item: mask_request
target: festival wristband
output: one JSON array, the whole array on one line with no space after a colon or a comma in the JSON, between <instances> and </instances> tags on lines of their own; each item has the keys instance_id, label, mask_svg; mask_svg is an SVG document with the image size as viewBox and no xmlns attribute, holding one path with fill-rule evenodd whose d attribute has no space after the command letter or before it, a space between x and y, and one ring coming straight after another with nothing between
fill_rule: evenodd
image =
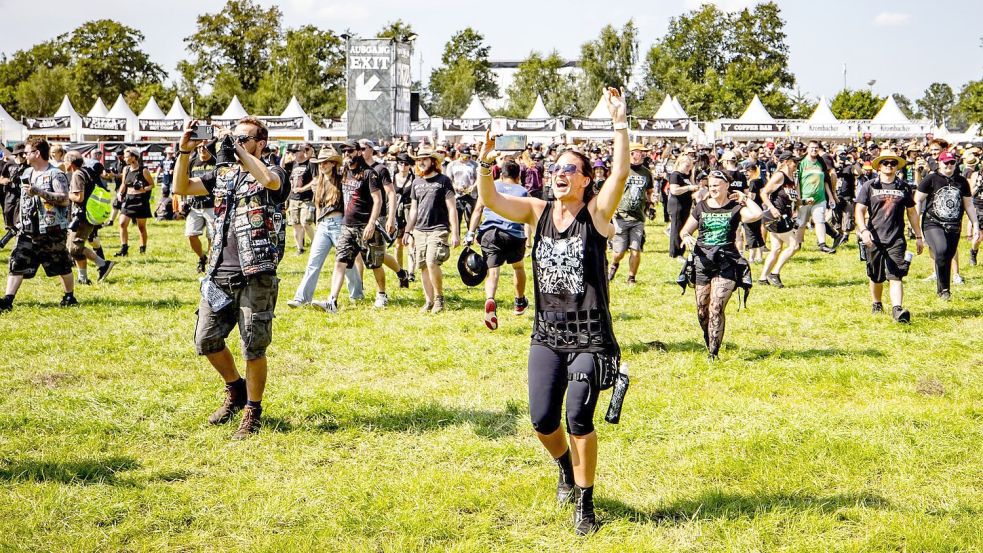
<instances>
[{"instance_id":1,"label":"festival wristband","mask_svg":"<svg viewBox=\"0 0 983 553\"><path fill-rule=\"evenodd\" d=\"M182 155L189 155L194 151L187 151L179 150L179 154Z\"/></svg>"},{"instance_id":2,"label":"festival wristband","mask_svg":"<svg viewBox=\"0 0 983 553\"><path fill-rule=\"evenodd\" d=\"M480 162L479 160L479 165L483 168L489 169L492 167L493 163L488 161L482 160Z\"/></svg>"},{"instance_id":3,"label":"festival wristband","mask_svg":"<svg viewBox=\"0 0 983 553\"><path fill-rule=\"evenodd\" d=\"M628 123L626 122L616 122L618 123L614 123L613 128L615 130L627 130L628 128Z\"/></svg>"}]
</instances>

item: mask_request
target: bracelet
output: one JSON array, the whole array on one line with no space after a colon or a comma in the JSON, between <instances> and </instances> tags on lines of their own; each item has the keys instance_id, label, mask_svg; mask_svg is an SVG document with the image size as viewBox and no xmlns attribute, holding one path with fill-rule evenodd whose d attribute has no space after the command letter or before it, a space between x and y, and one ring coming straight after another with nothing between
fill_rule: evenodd
<instances>
[{"instance_id":1,"label":"bracelet","mask_svg":"<svg viewBox=\"0 0 983 553\"><path fill-rule=\"evenodd\" d=\"M613 129L617 131L618 130L624 130L628 129L628 123L626 122L618 122L613 124Z\"/></svg>"},{"instance_id":2,"label":"bracelet","mask_svg":"<svg viewBox=\"0 0 983 553\"><path fill-rule=\"evenodd\" d=\"M478 169L477 174L478 176L487 177L491 177L493 176L492 172L489 168L485 167ZM484 169L484 172L481 170Z\"/></svg>"},{"instance_id":3,"label":"bracelet","mask_svg":"<svg viewBox=\"0 0 983 553\"><path fill-rule=\"evenodd\" d=\"M480 167L488 169L492 168L493 162L489 162L484 160L480 160L479 163Z\"/></svg>"},{"instance_id":4,"label":"bracelet","mask_svg":"<svg viewBox=\"0 0 983 553\"><path fill-rule=\"evenodd\" d=\"M192 151L187 151L179 150L179 154L184 155L189 155L193 153L193 149Z\"/></svg>"}]
</instances>

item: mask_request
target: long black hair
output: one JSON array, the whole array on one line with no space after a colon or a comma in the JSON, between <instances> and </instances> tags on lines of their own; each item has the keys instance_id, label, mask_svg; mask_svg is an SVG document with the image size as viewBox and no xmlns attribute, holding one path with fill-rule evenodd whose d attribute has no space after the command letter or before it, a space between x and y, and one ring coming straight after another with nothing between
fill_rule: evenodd
<instances>
[{"instance_id":1,"label":"long black hair","mask_svg":"<svg viewBox=\"0 0 983 553\"><path fill-rule=\"evenodd\" d=\"M589 179L590 183L585 189L583 199L584 203L588 203L595 194L593 183L593 172L592 163L589 157L580 151L571 149L563 152L559 155L569 154L573 155L579 159L581 166L580 173Z\"/></svg>"}]
</instances>

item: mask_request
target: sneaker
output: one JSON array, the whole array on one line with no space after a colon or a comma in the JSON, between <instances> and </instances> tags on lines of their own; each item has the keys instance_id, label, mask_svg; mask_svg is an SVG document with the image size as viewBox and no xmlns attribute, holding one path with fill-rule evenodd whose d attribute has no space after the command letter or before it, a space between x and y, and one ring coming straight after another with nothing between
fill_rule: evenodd
<instances>
[{"instance_id":1,"label":"sneaker","mask_svg":"<svg viewBox=\"0 0 983 553\"><path fill-rule=\"evenodd\" d=\"M837 248L848 242L849 238L849 233L844 232L835 239L833 243L833 249Z\"/></svg>"},{"instance_id":2,"label":"sneaker","mask_svg":"<svg viewBox=\"0 0 983 553\"><path fill-rule=\"evenodd\" d=\"M60 307L75 307L80 305L78 301L74 295L68 295L66 294L63 298L60 303Z\"/></svg>"},{"instance_id":3,"label":"sneaker","mask_svg":"<svg viewBox=\"0 0 983 553\"><path fill-rule=\"evenodd\" d=\"M233 386L226 386L226 396L221 406L209 416L208 423L214 425L224 424L230 421L234 415L245 407L247 399L245 382L243 381Z\"/></svg>"},{"instance_id":4,"label":"sneaker","mask_svg":"<svg viewBox=\"0 0 983 553\"><path fill-rule=\"evenodd\" d=\"M978 250L972 249L971 248L969 258L969 262L971 266L976 266L977 264L977 258Z\"/></svg>"},{"instance_id":5,"label":"sneaker","mask_svg":"<svg viewBox=\"0 0 983 553\"><path fill-rule=\"evenodd\" d=\"M608 277L608 282L613 281L616 275L619 265L615 263L612 263L609 268Z\"/></svg>"},{"instance_id":6,"label":"sneaker","mask_svg":"<svg viewBox=\"0 0 983 553\"><path fill-rule=\"evenodd\" d=\"M12 311L13 307L13 300L6 297L0 297L0 313L8 312Z\"/></svg>"},{"instance_id":7,"label":"sneaker","mask_svg":"<svg viewBox=\"0 0 983 553\"><path fill-rule=\"evenodd\" d=\"M938 297L943 301L950 301L951 297L951 294L949 290L943 290L942 292L938 293Z\"/></svg>"},{"instance_id":8,"label":"sneaker","mask_svg":"<svg viewBox=\"0 0 983 553\"><path fill-rule=\"evenodd\" d=\"M92 281L86 277L79 276L76 280L76 283L80 285L91 285Z\"/></svg>"},{"instance_id":9,"label":"sneaker","mask_svg":"<svg viewBox=\"0 0 983 553\"><path fill-rule=\"evenodd\" d=\"M781 279L779 274L772 273L768 275L767 279L770 285L774 286L780 289L785 287Z\"/></svg>"},{"instance_id":10,"label":"sneaker","mask_svg":"<svg viewBox=\"0 0 983 553\"><path fill-rule=\"evenodd\" d=\"M956 273L958 274L953 275L952 280L954 285L963 285L965 282L963 278L960 274Z\"/></svg>"},{"instance_id":11,"label":"sneaker","mask_svg":"<svg viewBox=\"0 0 983 553\"><path fill-rule=\"evenodd\" d=\"M409 273L402 269L396 273L399 280L399 284L400 288L409 288L410 282Z\"/></svg>"},{"instance_id":12,"label":"sneaker","mask_svg":"<svg viewBox=\"0 0 983 553\"><path fill-rule=\"evenodd\" d=\"M258 433L261 427L261 408L247 406L243 408L243 415L237 430L233 435L231 439L236 441L243 440L254 434Z\"/></svg>"},{"instance_id":13,"label":"sneaker","mask_svg":"<svg viewBox=\"0 0 983 553\"><path fill-rule=\"evenodd\" d=\"M431 312L433 314L437 314L441 312L445 309L445 303L443 295L436 295Z\"/></svg>"},{"instance_id":14,"label":"sneaker","mask_svg":"<svg viewBox=\"0 0 983 553\"><path fill-rule=\"evenodd\" d=\"M105 280L117 263L112 261L107 261L104 266L98 269L98 276L97 281L101 282Z\"/></svg>"},{"instance_id":15,"label":"sneaker","mask_svg":"<svg viewBox=\"0 0 983 553\"><path fill-rule=\"evenodd\" d=\"M380 309L385 308L388 304L388 297L386 293L377 293L374 305L375 308Z\"/></svg>"},{"instance_id":16,"label":"sneaker","mask_svg":"<svg viewBox=\"0 0 983 553\"><path fill-rule=\"evenodd\" d=\"M883 308L883 304L880 302L876 302L872 303L872 314L875 314L874 315L883 313L884 309Z\"/></svg>"},{"instance_id":17,"label":"sneaker","mask_svg":"<svg viewBox=\"0 0 983 553\"><path fill-rule=\"evenodd\" d=\"M582 536L595 532L600 528L596 518L593 501L593 487L587 488L582 488L575 485L575 499L574 526L576 534Z\"/></svg>"},{"instance_id":18,"label":"sneaker","mask_svg":"<svg viewBox=\"0 0 983 553\"><path fill-rule=\"evenodd\" d=\"M207 265L207 257L202 255L199 259L197 267L197 272L199 273L203 273L206 271Z\"/></svg>"},{"instance_id":19,"label":"sneaker","mask_svg":"<svg viewBox=\"0 0 983 553\"><path fill-rule=\"evenodd\" d=\"M429 313L433 308L434 304L433 302L429 300L425 300L425 302L421 308L420 311L422 313Z\"/></svg>"},{"instance_id":20,"label":"sneaker","mask_svg":"<svg viewBox=\"0 0 983 553\"><path fill-rule=\"evenodd\" d=\"M325 312L333 314L338 312L337 300L330 298L326 301L312 301L311 305L319 308L325 311Z\"/></svg>"},{"instance_id":21,"label":"sneaker","mask_svg":"<svg viewBox=\"0 0 983 553\"><path fill-rule=\"evenodd\" d=\"M634 276L629 276L627 279L627 284L632 285L636 284L636 277Z\"/></svg>"},{"instance_id":22,"label":"sneaker","mask_svg":"<svg viewBox=\"0 0 983 553\"><path fill-rule=\"evenodd\" d=\"M489 329L494 331L498 328L497 305L494 299L487 299L484 308L484 323Z\"/></svg>"},{"instance_id":23,"label":"sneaker","mask_svg":"<svg viewBox=\"0 0 983 553\"><path fill-rule=\"evenodd\" d=\"M770 284L769 280L765 277L766 278L760 278L757 280L757 284L765 286Z\"/></svg>"},{"instance_id":24,"label":"sneaker","mask_svg":"<svg viewBox=\"0 0 983 553\"><path fill-rule=\"evenodd\" d=\"M910 312L901 306L893 306L893 317L895 321L899 323L906 324L910 323L911 317Z\"/></svg>"},{"instance_id":25,"label":"sneaker","mask_svg":"<svg viewBox=\"0 0 983 553\"><path fill-rule=\"evenodd\" d=\"M305 302L295 299L291 300L287 302L288 307L292 308L296 308L301 307L305 305Z\"/></svg>"},{"instance_id":26,"label":"sneaker","mask_svg":"<svg viewBox=\"0 0 983 553\"><path fill-rule=\"evenodd\" d=\"M514 314L518 316L522 316L526 311L528 307L528 300L524 297L516 298L514 302Z\"/></svg>"},{"instance_id":27,"label":"sneaker","mask_svg":"<svg viewBox=\"0 0 983 553\"><path fill-rule=\"evenodd\" d=\"M835 254L836 252L835 248L832 248L823 243L822 244L818 244L818 250L823 253L831 254Z\"/></svg>"},{"instance_id":28,"label":"sneaker","mask_svg":"<svg viewBox=\"0 0 983 553\"><path fill-rule=\"evenodd\" d=\"M933 271L933 273L924 279L924 281L928 282L932 282L936 280L937 278L936 274Z\"/></svg>"}]
</instances>

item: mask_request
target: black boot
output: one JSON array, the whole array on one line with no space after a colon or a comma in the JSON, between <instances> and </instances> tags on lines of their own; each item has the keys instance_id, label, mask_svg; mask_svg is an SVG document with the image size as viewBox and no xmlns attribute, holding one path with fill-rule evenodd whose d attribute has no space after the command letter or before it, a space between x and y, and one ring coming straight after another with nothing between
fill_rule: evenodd
<instances>
[{"instance_id":1,"label":"black boot","mask_svg":"<svg viewBox=\"0 0 983 553\"><path fill-rule=\"evenodd\" d=\"M141 254L145 254L146 252L146 246L140 246L139 249L139 253Z\"/></svg>"},{"instance_id":2,"label":"black boot","mask_svg":"<svg viewBox=\"0 0 983 553\"><path fill-rule=\"evenodd\" d=\"M593 486L584 488L585 487L575 486L575 502L574 525L576 533L581 536L589 534L598 530L599 526L596 520L593 501Z\"/></svg>"},{"instance_id":3,"label":"black boot","mask_svg":"<svg viewBox=\"0 0 983 553\"><path fill-rule=\"evenodd\" d=\"M115 257L126 257L128 254L128 244L122 244L119 251L113 256Z\"/></svg>"},{"instance_id":4,"label":"black boot","mask_svg":"<svg viewBox=\"0 0 983 553\"><path fill-rule=\"evenodd\" d=\"M565 504L573 501L574 491L574 480L571 456L569 449L560 457L553 460L557 465L559 470L559 474L557 486L556 499L559 504Z\"/></svg>"}]
</instances>

